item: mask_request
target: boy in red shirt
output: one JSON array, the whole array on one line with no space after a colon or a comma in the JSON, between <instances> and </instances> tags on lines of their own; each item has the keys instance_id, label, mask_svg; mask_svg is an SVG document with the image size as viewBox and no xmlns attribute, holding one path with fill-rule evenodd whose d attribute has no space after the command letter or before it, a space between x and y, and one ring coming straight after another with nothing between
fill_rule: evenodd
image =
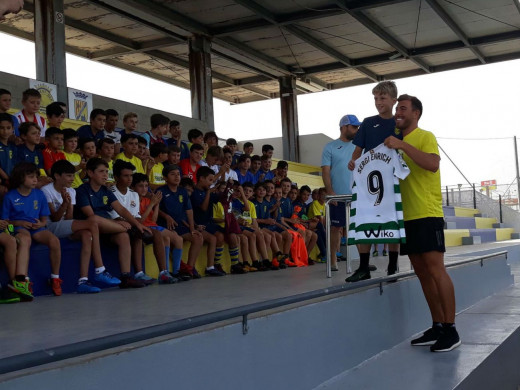
<instances>
[{"instance_id":1,"label":"boy in red shirt","mask_svg":"<svg viewBox=\"0 0 520 390\"><path fill-rule=\"evenodd\" d=\"M203 157L204 153L204 148L202 145L194 143L190 149L190 158L181 160L179 166L181 170L183 177L188 177L193 180L194 184L198 183L197 182L196 174L200 166L200 162Z\"/></svg>"},{"instance_id":2,"label":"boy in red shirt","mask_svg":"<svg viewBox=\"0 0 520 390\"><path fill-rule=\"evenodd\" d=\"M48 176L50 176L50 170L53 164L57 161L62 160L66 160L66 156L63 152L64 140L63 135L63 131L55 127L52 127L46 130L45 138L47 142L47 146L44 150L43 153L44 168Z\"/></svg>"}]
</instances>

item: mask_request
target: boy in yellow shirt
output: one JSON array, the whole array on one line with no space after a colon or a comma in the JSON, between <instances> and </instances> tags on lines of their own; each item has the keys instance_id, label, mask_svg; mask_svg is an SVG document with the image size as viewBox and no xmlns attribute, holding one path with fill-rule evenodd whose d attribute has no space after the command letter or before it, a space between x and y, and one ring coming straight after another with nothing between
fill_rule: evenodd
<instances>
[{"instance_id":1,"label":"boy in yellow shirt","mask_svg":"<svg viewBox=\"0 0 520 390\"><path fill-rule=\"evenodd\" d=\"M168 148L165 144L159 143L153 143L150 148L150 156L154 159L154 164L151 168L149 175L149 187L154 191L161 186L166 185L164 178L162 174L164 167L163 163L168 159Z\"/></svg>"},{"instance_id":2,"label":"boy in yellow shirt","mask_svg":"<svg viewBox=\"0 0 520 390\"><path fill-rule=\"evenodd\" d=\"M145 174L141 160L137 157L138 149L138 136L134 134L124 134L121 138L121 143L123 148L123 152L119 153L114 160L121 160L132 163L136 169L135 173L141 173Z\"/></svg>"},{"instance_id":3,"label":"boy in yellow shirt","mask_svg":"<svg viewBox=\"0 0 520 390\"><path fill-rule=\"evenodd\" d=\"M71 187L75 189L82 185L83 183L81 175L86 166L86 162L80 154L76 153L77 148L78 144L78 135L75 129L66 129L63 130L64 140L64 149L63 151L67 160L74 166L75 170L74 180Z\"/></svg>"},{"instance_id":4,"label":"boy in yellow shirt","mask_svg":"<svg viewBox=\"0 0 520 390\"><path fill-rule=\"evenodd\" d=\"M115 151L116 144L114 140L109 138L105 138L98 141L97 146L98 154L100 158L107 162L108 166L108 178L105 184L109 187L113 185L115 181L113 173L113 163L114 163L113 159Z\"/></svg>"}]
</instances>

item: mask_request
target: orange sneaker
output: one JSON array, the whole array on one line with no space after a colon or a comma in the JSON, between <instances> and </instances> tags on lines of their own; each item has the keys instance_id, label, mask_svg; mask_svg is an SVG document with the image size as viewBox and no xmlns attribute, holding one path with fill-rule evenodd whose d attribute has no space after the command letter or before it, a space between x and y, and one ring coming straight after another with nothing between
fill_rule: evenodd
<instances>
[{"instance_id":1,"label":"orange sneaker","mask_svg":"<svg viewBox=\"0 0 520 390\"><path fill-rule=\"evenodd\" d=\"M52 278L50 279L49 280L49 285L50 285L54 295L57 296L61 296L62 294L62 290L61 285L63 281L61 279L57 278Z\"/></svg>"},{"instance_id":2,"label":"orange sneaker","mask_svg":"<svg viewBox=\"0 0 520 390\"><path fill-rule=\"evenodd\" d=\"M271 268L274 270L276 270L280 269L280 264L278 260L278 258L276 255L272 260L271 264Z\"/></svg>"},{"instance_id":3,"label":"orange sneaker","mask_svg":"<svg viewBox=\"0 0 520 390\"><path fill-rule=\"evenodd\" d=\"M285 259L285 264L289 267L297 267L297 266L289 257Z\"/></svg>"}]
</instances>

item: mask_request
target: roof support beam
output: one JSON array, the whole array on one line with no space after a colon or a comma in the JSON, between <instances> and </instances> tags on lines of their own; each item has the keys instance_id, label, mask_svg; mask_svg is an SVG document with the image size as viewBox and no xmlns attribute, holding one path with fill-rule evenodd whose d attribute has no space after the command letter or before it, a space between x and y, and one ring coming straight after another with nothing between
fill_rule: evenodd
<instances>
[{"instance_id":1,"label":"roof support beam","mask_svg":"<svg viewBox=\"0 0 520 390\"><path fill-rule=\"evenodd\" d=\"M437 0L426 0L429 5L435 12L457 36L465 45L465 46L471 50L481 63L486 64L486 59L477 47L472 46L467 36L458 25L446 11L438 2Z\"/></svg>"},{"instance_id":2,"label":"roof support beam","mask_svg":"<svg viewBox=\"0 0 520 390\"><path fill-rule=\"evenodd\" d=\"M314 47L349 67L352 67L352 62L349 58L333 48L327 45L320 40L312 36L295 25L284 25L279 27L281 27L297 37L304 42ZM278 16L273 13L261 5L252 0L234 0L235 3L239 4L261 16L269 22L277 25ZM362 67L360 67L356 70L365 75L374 81L378 81L378 78L376 74Z\"/></svg>"},{"instance_id":3,"label":"roof support beam","mask_svg":"<svg viewBox=\"0 0 520 390\"><path fill-rule=\"evenodd\" d=\"M410 58L410 60L426 72L430 74L430 68L425 62L418 58L411 58L408 49L395 38L372 20L363 13L362 11L351 8L348 1L342 0L335 0L337 5L380 38L393 47L406 59Z\"/></svg>"},{"instance_id":4,"label":"roof support beam","mask_svg":"<svg viewBox=\"0 0 520 390\"><path fill-rule=\"evenodd\" d=\"M324 18L344 13L336 4L328 4L321 7L316 8L312 10L306 10L290 13L277 15L276 25L281 26L291 24L295 24L306 21L311 20ZM212 36L220 37L237 33L261 29L272 26L274 24L264 19L255 20L223 27L212 30ZM394 4L410 0L367 0L363 1L349 1L349 8L355 10L362 10L387 5Z\"/></svg>"},{"instance_id":5,"label":"roof support beam","mask_svg":"<svg viewBox=\"0 0 520 390\"><path fill-rule=\"evenodd\" d=\"M67 88L66 65L65 28L64 19L63 0L35 0L34 11L34 33L36 65L36 79L57 85L57 95L59 100L67 102L68 93Z\"/></svg>"}]
</instances>

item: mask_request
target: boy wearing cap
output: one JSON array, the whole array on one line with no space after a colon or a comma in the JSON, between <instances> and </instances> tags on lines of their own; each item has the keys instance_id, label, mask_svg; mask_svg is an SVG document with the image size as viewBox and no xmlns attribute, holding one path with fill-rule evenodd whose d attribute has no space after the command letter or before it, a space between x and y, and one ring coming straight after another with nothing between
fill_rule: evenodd
<instances>
[{"instance_id":1,"label":"boy wearing cap","mask_svg":"<svg viewBox=\"0 0 520 390\"><path fill-rule=\"evenodd\" d=\"M397 129L393 113L393 108L397 101L397 87L393 81L384 81L377 84L373 89L374 101L378 114L364 119L352 143L357 146L352 154L352 158L348 165L349 170L353 170L355 166L355 161L364 153L375 148L382 143L387 137L392 136L402 140L401 130ZM359 268L352 276L347 279L351 282L370 278L369 268L370 244L360 244L358 248L360 255L360 264ZM399 244L389 244L389 254L388 275L395 274L397 270Z\"/></svg>"},{"instance_id":2,"label":"boy wearing cap","mask_svg":"<svg viewBox=\"0 0 520 390\"><path fill-rule=\"evenodd\" d=\"M351 190L350 181L351 171L345 169L351 159L355 146L352 142L358 130L360 123L355 115L346 115L341 118L339 125L340 129L340 137L326 145L323 151L321 164L323 181L328 195L345 194L351 194ZM338 272L336 250L339 246L342 228L346 225L346 213L344 203L330 204L331 230L330 240L331 254L331 269Z\"/></svg>"}]
</instances>

